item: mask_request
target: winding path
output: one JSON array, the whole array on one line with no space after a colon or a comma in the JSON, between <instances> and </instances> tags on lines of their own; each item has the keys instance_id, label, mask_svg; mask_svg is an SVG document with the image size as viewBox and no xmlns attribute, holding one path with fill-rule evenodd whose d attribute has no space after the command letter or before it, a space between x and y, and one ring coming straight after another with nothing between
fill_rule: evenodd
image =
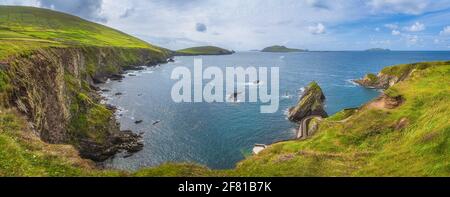
<instances>
[{"instance_id":1,"label":"winding path","mask_svg":"<svg viewBox=\"0 0 450 197\"><path fill-rule=\"evenodd\" d=\"M304 139L309 136L308 129L308 125L311 120L317 118L320 122L322 119L322 117L317 115L312 115L314 116L310 116L306 117L301 121L300 126L298 130L296 135L296 139Z\"/></svg>"}]
</instances>

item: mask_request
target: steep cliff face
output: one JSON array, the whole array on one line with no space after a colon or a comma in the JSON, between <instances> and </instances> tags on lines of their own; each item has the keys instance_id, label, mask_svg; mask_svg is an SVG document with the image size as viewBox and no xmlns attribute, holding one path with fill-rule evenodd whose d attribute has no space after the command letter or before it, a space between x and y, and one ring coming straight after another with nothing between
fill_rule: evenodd
<instances>
[{"instance_id":1,"label":"steep cliff face","mask_svg":"<svg viewBox=\"0 0 450 197\"><path fill-rule=\"evenodd\" d=\"M376 75L374 74L367 74L364 78L355 80L353 81L367 88L383 89L387 89L395 84L405 80L413 73L419 70L424 70L432 65L428 63L415 63L413 64L406 64L388 67L384 68L381 72ZM433 62L434 65L444 65L449 62Z\"/></svg>"},{"instance_id":2,"label":"steep cliff face","mask_svg":"<svg viewBox=\"0 0 450 197\"><path fill-rule=\"evenodd\" d=\"M326 117L328 116L324 109L325 96L322 91L320 87L316 82L312 82L306 87L304 92L297 105L289 110L288 117L291 121L301 122L305 118L309 116L317 116Z\"/></svg>"},{"instance_id":3,"label":"steep cliff face","mask_svg":"<svg viewBox=\"0 0 450 197\"><path fill-rule=\"evenodd\" d=\"M165 62L169 55L155 52L147 49L131 48L113 48L86 47L84 48L51 48L41 49L15 57L9 58L4 64L3 72L8 76L10 88L7 92L8 102L17 108L28 117L33 127L38 133L41 139L50 143L70 143L79 149L81 156L98 161L104 160L121 150L134 151L139 150L143 145L138 136L130 132L121 132L112 112L104 106L99 104L100 98L95 90L94 81L101 81L111 76L121 73L123 69L135 65L152 65Z\"/></svg>"}]
</instances>

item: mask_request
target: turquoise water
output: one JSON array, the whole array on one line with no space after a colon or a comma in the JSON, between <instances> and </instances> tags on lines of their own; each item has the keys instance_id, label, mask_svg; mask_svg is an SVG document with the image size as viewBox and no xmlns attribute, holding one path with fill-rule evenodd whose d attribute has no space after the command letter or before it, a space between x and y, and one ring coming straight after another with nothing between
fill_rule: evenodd
<instances>
[{"instance_id":1,"label":"turquoise water","mask_svg":"<svg viewBox=\"0 0 450 197\"><path fill-rule=\"evenodd\" d=\"M326 103L326 110L330 115L346 108L357 107L379 95L378 91L365 89L352 83L351 79L359 78L370 72L374 73L389 65L423 61L450 60L450 52L320 52L298 53L275 53L241 52L232 55L222 56L176 57L175 62L140 71L135 71L121 82L112 81L101 86L112 91L103 94L108 98L107 102L120 108L119 121L123 130L130 129L138 133L143 133L145 144L144 149L130 157L125 158L120 154L105 163L106 167L111 167L130 170L152 166L167 162L194 162L216 169L224 169L233 167L248 154L255 143L269 144L274 142L293 138L297 129L297 125L286 120L285 110L297 103L301 89L313 80L317 81L322 88L327 98ZM267 67L276 66L280 67L280 96L288 92L294 97L290 98L280 98L280 106L278 112L271 114L260 114L260 103L174 103L171 98L171 88L176 81L170 79L171 71L178 66L185 66L193 70L193 58L202 58L204 67L209 66L215 66L223 68L227 66L258 67L262 66ZM161 120L160 124L152 125L155 120ZM142 124L135 124L135 120L143 120ZM115 96L120 91L123 95Z\"/></svg>"}]
</instances>

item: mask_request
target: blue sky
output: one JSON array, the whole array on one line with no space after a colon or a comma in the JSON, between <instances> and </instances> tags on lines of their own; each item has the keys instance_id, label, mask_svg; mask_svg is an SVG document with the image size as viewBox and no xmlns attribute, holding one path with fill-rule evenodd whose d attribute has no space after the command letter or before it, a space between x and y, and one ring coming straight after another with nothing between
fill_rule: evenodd
<instances>
[{"instance_id":1,"label":"blue sky","mask_svg":"<svg viewBox=\"0 0 450 197\"><path fill-rule=\"evenodd\" d=\"M223 1L211 0L57 0L0 0L0 4L7 5L27 5L39 7L44 7L70 13L118 29L157 45L172 49L177 49L201 45L215 45L236 50L243 50L260 49L270 45L278 44L296 48L304 48L312 50L357 50L377 47L398 50L450 50L450 0L267 0L229 0Z\"/></svg>"}]
</instances>

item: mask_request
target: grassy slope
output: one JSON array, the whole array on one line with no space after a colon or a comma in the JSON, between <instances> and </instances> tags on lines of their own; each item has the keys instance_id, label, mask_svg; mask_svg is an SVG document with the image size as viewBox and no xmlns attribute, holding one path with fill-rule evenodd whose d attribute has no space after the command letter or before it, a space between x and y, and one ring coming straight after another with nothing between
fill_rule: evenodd
<instances>
[{"instance_id":1,"label":"grassy slope","mask_svg":"<svg viewBox=\"0 0 450 197\"><path fill-rule=\"evenodd\" d=\"M411 78L396 85L387 90L388 94L402 95L406 100L403 105L395 109L374 109L367 105L353 114L346 122L336 122L349 116L341 113L331 117L322 122L316 135L305 141L293 141L276 144L260 155L254 156L240 163L235 171L229 172L234 175L255 176L450 176L450 125L448 121L450 117L450 81L448 77L450 73L450 63L432 63L427 65L440 64L421 70L416 70ZM401 70L411 65L402 65L388 68L383 71L392 70ZM407 120L407 126L403 128L398 126L401 119Z\"/></svg>"},{"instance_id":2,"label":"grassy slope","mask_svg":"<svg viewBox=\"0 0 450 197\"><path fill-rule=\"evenodd\" d=\"M179 50L176 52L182 55L214 55L229 54L233 52L226 49L225 49L213 46L203 46L199 47L195 47Z\"/></svg>"},{"instance_id":3,"label":"grassy slope","mask_svg":"<svg viewBox=\"0 0 450 197\"><path fill-rule=\"evenodd\" d=\"M83 46L116 47L139 48L145 48L151 50L161 52L164 50L133 37L111 28L87 21L77 17L70 15L45 9L29 7L9 6L0 6L0 60L12 54L50 46L66 47Z\"/></svg>"}]
</instances>

